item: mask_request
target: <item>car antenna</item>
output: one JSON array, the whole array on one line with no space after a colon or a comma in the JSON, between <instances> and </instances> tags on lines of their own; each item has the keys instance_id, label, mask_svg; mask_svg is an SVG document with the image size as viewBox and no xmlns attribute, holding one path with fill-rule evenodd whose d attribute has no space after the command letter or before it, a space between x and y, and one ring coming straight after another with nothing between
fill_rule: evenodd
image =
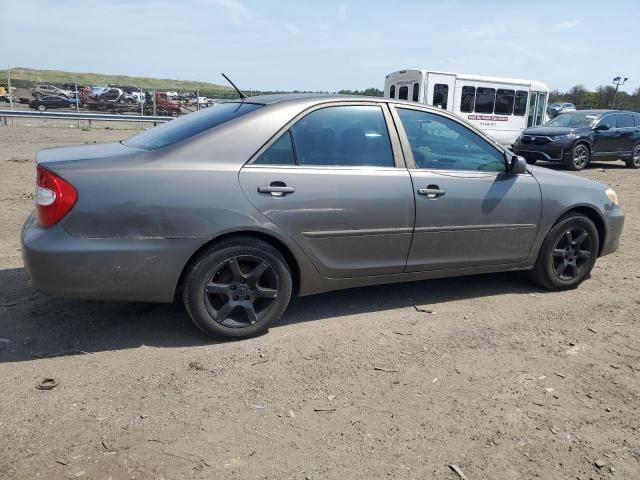
<instances>
[{"instance_id":1,"label":"car antenna","mask_svg":"<svg viewBox=\"0 0 640 480\"><path fill-rule=\"evenodd\" d=\"M239 95L240 99L244 99L247 98L247 95L240 90L224 73L221 73L224 78L229 82Z\"/></svg>"}]
</instances>

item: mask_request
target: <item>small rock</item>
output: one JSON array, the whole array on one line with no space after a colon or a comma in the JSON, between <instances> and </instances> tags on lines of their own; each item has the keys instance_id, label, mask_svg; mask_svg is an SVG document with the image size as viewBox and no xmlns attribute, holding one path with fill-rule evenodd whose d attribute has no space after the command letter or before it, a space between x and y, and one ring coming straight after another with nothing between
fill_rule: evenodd
<instances>
[{"instance_id":1,"label":"small rock","mask_svg":"<svg viewBox=\"0 0 640 480\"><path fill-rule=\"evenodd\" d=\"M545 391L548 393L550 393L554 391L554 388L550 387L549 388L545 388Z\"/></svg>"},{"instance_id":2,"label":"small rock","mask_svg":"<svg viewBox=\"0 0 640 480\"><path fill-rule=\"evenodd\" d=\"M79 471L74 474L74 477L81 477L85 475L87 473L84 471Z\"/></svg>"},{"instance_id":3,"label":"small rock","mask_svg":"<svg viewBox=\"0 0 640 480\"><path fill-rule=\"evenodd\" d=\"M611 412L612 411L610 407L606 407L605 411L607 412Z\"/></svg>"},{"instance_id":4,"label":"small rock","mask_svg":"<svg viewBox=\"0 0 640 480\"><path fill-rule=\"evenodd\" d=\"M145 419L149 417L148 416L147 414L141 414L140 417L141 419Z\"/></svg>"},{"instance_id":5,"label":"small rock","mask_svg":"<svg viewBox=\"0 0 640 480\"><path fill-rule=\"evenodd\" d=\"M543 376L538 377L538 380L543 380L547 378L546 375L541 375Z\"/></svg>"},{"instance_id":6,"label":"small rock","mask_svg":"<svg viewBox=\"0 0 640 480\"><path fill-rule=\"evenodd\" d=\"M56 459L55 462L64 466L65 466L69 463L66 460L62 459Z\"/></svg>"},{"instance_id":7,"label":"small rock","mask_svg":"<svg viewBox=\"0 0 640 480\"><path fill-rule=\"evenodd\" d=\"M295 418L295 414L292 409L291 411L290 409L289 413L289 417L291 418Z\"/></svg>"},{"instance_id":8,"label":"small rock","mask_svg":"<svg viewBox=\"0 0 640 480\"><path fill-rule=\"evenodd\" d=\"M588 327L588 330L594 333L598 333L599 332L595 329L591 327Z\"/></svg>"},{"instance_id":9,"label":"small rock","mask_svg":"<svg viewBox=\"0 0 640 480\"><path fill-rule=\"evenodd\" d=\"M599 469L601 469L605 467L606 466L606 462L602 459L597 459L596 461L595 459L594 465Z\"/></svg>"},{"instance_id":10,"label":"small rock","mask_svg":"<svg viewBox=\"0 0 640 480\"><path fill-rule=\"evenodd\" d=\"M330 403L334 398L335 400L335 395L328 395L327 398Z\"/></svg>"}]
</instances>

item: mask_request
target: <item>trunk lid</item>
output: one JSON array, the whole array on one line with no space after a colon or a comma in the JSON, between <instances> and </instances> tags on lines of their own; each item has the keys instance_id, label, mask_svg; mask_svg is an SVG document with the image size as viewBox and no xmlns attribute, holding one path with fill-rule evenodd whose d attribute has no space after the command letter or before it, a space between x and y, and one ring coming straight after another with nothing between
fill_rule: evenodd
<instances>
[{"instance_id":1,"label":"trunk lid","mask_svg":"<svg viewBox=\"0 0 640 480\"><path fill-rule=\"evenodd\" d=\"M39 151L36 156L36 164L44 166L48 168L55 168L55 164L63 162L74 162L79 160L86 161L102 159L114 159L128 156L141 152L134 148L126 146L119 142L109 142L111 143L89 144L85 145L71 146L47 148Z\"/></svg>"}]
</instances>

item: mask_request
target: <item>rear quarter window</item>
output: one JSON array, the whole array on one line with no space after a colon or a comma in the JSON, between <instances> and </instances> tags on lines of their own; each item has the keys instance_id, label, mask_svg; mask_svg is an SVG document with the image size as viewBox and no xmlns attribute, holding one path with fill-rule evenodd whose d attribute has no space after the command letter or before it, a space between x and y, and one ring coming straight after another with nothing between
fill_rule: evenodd
<instances>
[{"instance_id":1,"label":"rear quarter window","mask_svg":"<svg viewBox=\"0 0 640 480\"><path fill-rule=\"evenodd\" d=\"M242 102L235 103L223 103L180 118L150 129L123 142L127 146L147 150L153 150L172 145L231 120L251 112L261 107L261 105Z\"/></svg>"}]
</instances>

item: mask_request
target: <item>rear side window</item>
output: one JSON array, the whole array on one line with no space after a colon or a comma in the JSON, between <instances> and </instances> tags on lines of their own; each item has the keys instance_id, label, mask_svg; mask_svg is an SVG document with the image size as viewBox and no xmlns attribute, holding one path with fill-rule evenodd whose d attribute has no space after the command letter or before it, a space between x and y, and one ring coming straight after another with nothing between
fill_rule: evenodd
<instances>
[{"instance_id":1,"label":"rear side window","mask_svg":"<svg viewBox=\"0 0 640 480\"><path fill-rule=\"evenodd\" d=\"M392 85L390 88L390 92L389 94L390 98L395 98L395 89L396 91L395 85Z\"/></svg>"},{"instance_id":2,"label":"rear side window","mask_svg":"<svg viewBox=\"0 0 640 480\"><path fill-rule=\"evenodd\" d=\"M493 113L496 96L496 90L492 88L478 87L477 90L475 105L475 113Z\"/></svg>"},{"instance_id":3,"label":"rear side window","mask_svg":"<svg viewBox=\"0 0 640 480\"><path fill-rule=\"evenodd\" d=\"M447 84L435 84L434 87L433 98L432 105L447 110L448 92L448 88L449 88Z\"/></svg>"},{"instance_id":4,"label":"rear side window","mask_svg":"<svg viewBox=\"0 0 640 480\"><path fill-rule=\"evenodd\" d=\"M635 124L635 126L640 126L640 114L634 114Z\"/></svg>"},{"instance_id":5,"label":"rear side window","mask_svg":"<svg viewBox=\"0 0 640 480\"><path fill-rule=\"evenodd\" d=\"M611 114L604 116L598 123L598 125L608 125L611 129L616 128L617 128L616 115L612 114Z\"/></svg>"},{"instance_id":6,"label":"rear side window","mask_svg":"<svg viewBox=\"0 0 640 480\"><path fill-rule=\"evenodd\" d=\"M524 91L517 91L515 96L514 111L514 115L520 116L524 116L526 111L528 92Z\"/></svg>"},{"instance_id":7,"label":"rear side window","mask_svg":"<svg viewBox=\"0 0 640 480\"><path fill-rule=\"evenodd\" d=\"M403 86L399 88L399 94L398 98L402 100L408 100L408 88L407 86Z\"/></svg>"},{"instance_id":8,"label":"rear side window","mask_svg":"<svg viewBox=\"0 0 640 480\"><path fill-rule=\"evenodd\" d=\"M624 128L633 127L635 126L633 116L630 114L617 114L617 127L620 128Z\"/></svg>"},{"instance_id":9,"label":"rear side window","mask_svg":"<svg viewBox=\"0 0 640 480\"><path fill-rule=\"evenodd\" d=\"M293 137L298 164L312 166L365 166L394 167L394 161L389 136L383 111L380 106L340 106L323 108L312 112L296 123L292 128Z\"/></svg>"},{"instance_id":10,"label":"rear side window","mask_svg":"<svg viewBox=\"0 0 640 480\"><path fill-rule=\"evenodd\" d=\"M473 112L473 109L475 101L475 87L469 86L462 87L461 100L460 108L461 112Z\"/></svg>"},{"instance_id":11,"label":"rear side window","mask_svg":"<svg viewBox=\"0 0 640 480\"><path fill-rule=\"evenodd\" d=\"M180 118L150 129L125 141L124 144L131 147L147 150L159 149L182 141L195 135L253 111L261 107L260 105L242 102L236 103L223 103Z\"/></svg>"},{"instance_id":12,"label":"rear side window","mask_svg":"<svg viewBox=\"0 0 640 480\"><path fill-rule=\"evenodd\" d=\"M515 90L499 89L498 88L496 96L494 114L513 115L514 106Z\"/></svg>"},{"instance_id":13,"label":"rear side window","mask_svg":"<svg viewBox=\"0 0 640 480\"><path fill-rule=\"evenodd\" d=\"M419 97L419 83L414 83L413 87L413 91L412 100L416 102L418 101Z\"/></svg>"},{"instance_id":14,"label":"rear side window","mask_svg":"<svg viewBox=\"0 0 640 480\"><path fill-rule=\"evenodd\" d=\"M296 162L295 157L290 130L288 130L264 152L254 161L254 164L281 165L295 165Z\"/></svg>"}]
</instances>

